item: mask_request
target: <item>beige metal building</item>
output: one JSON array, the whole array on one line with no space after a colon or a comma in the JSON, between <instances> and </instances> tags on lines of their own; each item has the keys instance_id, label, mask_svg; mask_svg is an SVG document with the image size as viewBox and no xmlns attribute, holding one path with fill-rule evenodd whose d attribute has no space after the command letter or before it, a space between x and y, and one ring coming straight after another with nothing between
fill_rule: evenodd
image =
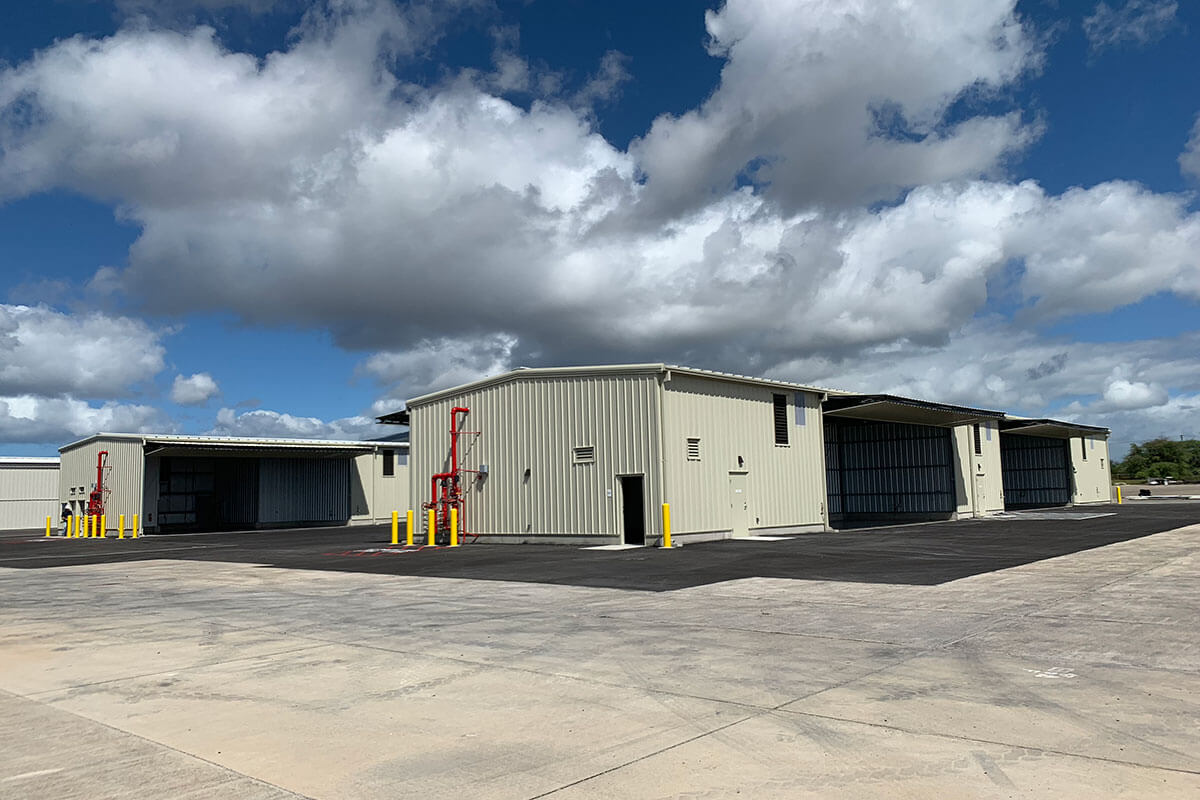
<instances>
[{"instance_id":1,"label":"beige metal building","mask_svg":"<svg viewBox=\"0 0 1200 800\"><path fill-rule=\"evenodd\" d=\"M36 457L0 457L0 530L23 530L44 529L47 516L51 517L53 528L58 529L61 507L58 501L59 471L59 459Z\"/></svg>"},{"instance_id":2,"label":"beige metal building","mask_svg":"<svg viewBox=\"0 0 1200 800\"><path fill-rule=\"evenodd\" d=\"M999 428L1003 413L880 395L860 395L795 384L658 364L520 370L409 400L407 409L379 420L410 424L413 458L410 493L415 508L434 506L439 529L445 525L447 505L460 513L462 530L491 540L656 543L662 535L661 505L669 502L673 536L683 540L791 533L878 522L947 519L1002 509Z\"/></svg>"},{"instance_id":3,"label":"beige metal building","mask_svg":"<svg viewBox=\"0 0 1200 800\"><path fill-rule=\"evenodd\" d=\"M108 528L115 531L123 514L129 526L135 513L145 532L190 532L314 525L368 524L388 521L393 510L403 512L408 506L408 443L101 433L62 447L58 497L77 514L85 513L92 493L100 486Z\"/></svg>"}]
</instances>

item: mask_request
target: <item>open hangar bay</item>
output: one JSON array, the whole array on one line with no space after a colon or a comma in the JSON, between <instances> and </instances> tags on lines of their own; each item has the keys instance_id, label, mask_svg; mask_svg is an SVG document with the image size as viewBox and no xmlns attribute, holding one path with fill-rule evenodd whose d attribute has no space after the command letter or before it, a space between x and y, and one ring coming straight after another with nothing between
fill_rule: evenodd
<instances>
[{"instance_id":1,"label":"open hangar bay","mask_svg":"<svg viewBox=\"0 0 1200 800\"><path fill-rule=\"evenodd\" d=\"M612 552L554 546L391 549L386 525L76 543L10 533L0 539L0 711L14 734L0 750L0 797L253 798L536 798L815 797L1194 797L1200 790L1200 636L1193 622L1200 609L1200 529L1194 504L1165 502L1024 513L939 524Z\"/></svg>"},{"instance_id":2,"label":"open hangar bay","mask_svg":"<svg viewBox=\"0 0 1200 800\"><path fill-rule=\"evenodd\" d=\"M117 530L122 517L130 527L136 514L142 530L148 533L196 532L290 527L298 525L355 525L381 522L408 505L408 443L168 435L99 433L60 448L59 497L79 517L99 502L109 534Z\"/></svg>"}]
</instances>

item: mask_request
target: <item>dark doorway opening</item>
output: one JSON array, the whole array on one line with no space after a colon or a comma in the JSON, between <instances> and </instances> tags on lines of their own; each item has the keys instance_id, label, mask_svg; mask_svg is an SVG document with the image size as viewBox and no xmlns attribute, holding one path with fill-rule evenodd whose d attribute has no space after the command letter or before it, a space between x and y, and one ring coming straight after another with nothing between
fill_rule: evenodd
<instances>
[{"instance_id":1,"label":"dark doorway opening","mask_svg":"<svg viewBox=\"0 0 1200 800\"><path fill-rule=\"evenodd\" d=\"M644 477L640 476L623 476L619 478L621 485L624 544L645 545Z\"/></svg>"},{"instance_id":2,"label":"dark doorway opening","mask_svg":"<svg viewBox=\"0 0 1200 800\"><path fill-rule=\"evenodd\" d=\"M160 465L158 507L158 525L160 533L235 530L254 527L258 520L259 492L259 464L256 459L233 458L163 457Z\"/></svg>"}]
</instances>

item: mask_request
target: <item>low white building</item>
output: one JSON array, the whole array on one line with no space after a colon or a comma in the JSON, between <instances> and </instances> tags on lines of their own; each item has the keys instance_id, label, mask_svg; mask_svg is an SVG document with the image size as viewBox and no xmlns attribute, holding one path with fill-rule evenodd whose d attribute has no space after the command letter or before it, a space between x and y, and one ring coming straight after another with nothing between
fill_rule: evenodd
<instances>
[{"instance_id":1,"label":"low white building","mask_svg":"<svg viewBox=\"0 0 1200 800\"><path fill-rule=\"evenodd\" d=\"M402 513L408 508L408 443L169 435L100 433L60 448L61 470L57 496L77 514L85 513L92 494L99 488L109 531L116 529L123 514L129 527L136 513L145 532L190 532L300 526L369 524L389 521L393 510Z\"/></svg>"},{"instance_id":2,"label":"low white building","mask_svg":"<svg viewBox=\"0 0 1200 800\"><path fill-rule=\"evenodd\" d=\"M59 502L59 479L60 459L51 457L16 457L0 456L0 530L23 530L44 529L47 516L51 518L53 527L58 528L61 509Z\"/></svg>"}]
</instances>

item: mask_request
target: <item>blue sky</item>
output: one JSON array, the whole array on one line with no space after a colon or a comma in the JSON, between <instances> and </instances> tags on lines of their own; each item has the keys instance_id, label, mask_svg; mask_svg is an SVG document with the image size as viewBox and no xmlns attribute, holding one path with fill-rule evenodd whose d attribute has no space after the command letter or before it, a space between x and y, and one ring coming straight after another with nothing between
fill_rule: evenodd
<instances>
[{"instance_id":1,"label":"blue sky","mask_svg":"<svg viewBox=\"0 0 1200 800\"><path fill-rule=\"evenodd\" d=\"M665 361L852 389L884 391L1111 426L1116 456L1131 442L1158 435L1200 437L1200 80L1200 7L1170 0L902 3L819 0L644 3L335 0L308 4L283 0L57 0L5 5L0 60L0 452L38 455L99 429L354 437L383 434L370 420L420 393L520 365Z\"/></svg>"}]
</instances>

